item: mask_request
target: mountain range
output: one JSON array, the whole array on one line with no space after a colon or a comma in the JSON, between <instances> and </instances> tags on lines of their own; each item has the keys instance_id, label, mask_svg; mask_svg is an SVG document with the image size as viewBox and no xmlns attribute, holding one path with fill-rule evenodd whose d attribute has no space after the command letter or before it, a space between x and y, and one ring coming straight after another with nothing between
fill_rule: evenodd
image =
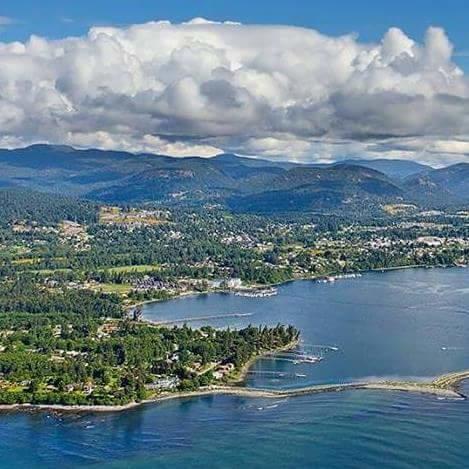
<instances>
[{"instance_id":1,"label":"mountain range","mask_svg":"<svg viewBox=\"0 0 469 469\"><path fill-rule=\"evenodd\" d=\"M469 203L469 163L462 163L438 169L412 162L401 160L351 160L325 165L306 165L257 159L225 154L210 158L189 157L178 158L159 155L97 150L78 150L64 146L35 145L23 149L0 150L0 187L18 187L45 192L63 194L111 203L156 201L166 203L193 203L210 202L221 203L236 211L267 212L326 210L350 207L367 207L388 202L412 202L424 206L437 206Z\"/></svg>"}]
</instances>

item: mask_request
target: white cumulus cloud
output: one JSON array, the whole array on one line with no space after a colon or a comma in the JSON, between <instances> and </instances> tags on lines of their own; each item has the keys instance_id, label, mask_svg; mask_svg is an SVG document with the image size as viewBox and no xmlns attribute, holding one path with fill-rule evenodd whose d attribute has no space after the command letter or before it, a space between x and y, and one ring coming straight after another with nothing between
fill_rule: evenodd
<instances>
[{"instance_id":1,"label":"white cumulus cloud","mask_svg":"<svg viewBox=\"0 0 469 469\"><path fill-rule=\"evenodd\" d=\"M38 142L62 143L80 146L157 152L182 156L193 155L211 156L223 151L305 160L328 160L351 156L402 156L440 164L455 161L469 161L469 80L452 60L453 47L442 28L429 28L422 43L418 43L398 28L390 29L379 43L362 43L353 35L330 37L313 30L286 26L262 26L212 22L197 18L187 23L152 22L123 28L95 27L85 37L50 40L34 36L27 42L0 43L0 145L14 145Z\"/></svg>"}]
</instances>

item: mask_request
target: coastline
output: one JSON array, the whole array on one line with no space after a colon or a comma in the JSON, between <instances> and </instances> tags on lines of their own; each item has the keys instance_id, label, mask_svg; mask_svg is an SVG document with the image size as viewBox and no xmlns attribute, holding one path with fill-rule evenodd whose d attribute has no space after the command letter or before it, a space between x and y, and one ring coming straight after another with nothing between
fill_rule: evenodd
<instances>
[{"instance_id":1,"label":"coastline","mask_svg":"<svg viewBox=\"0 0 469 469\"><path fill-rule=\"evenodd\" d=\"M168 298L147 300L135 303L127 304L124 309L128 310L149 304L153 304L180 299L192 296L208 295L217 293L224 294L232 294L237 290L227 290L211 289L213 290L199 291L194 290L182 292ZM385 273L386 272L413 269L429 269L438 268L442 269L455 268L467 268L469 265L442 264L440 265L417 264L415 265L404 265L389 267L376 268L359 270L352 272L345 272L347 274ZM261 288L266 288L279 287L297 281L316 281L330 276L343 275L344 272L331 271L320 275L300 276L288 279L277 283L259 284L250 284L243 287L247 290L255 290Z\"/></svg>"},{"instance_id":2,"label":"coastline","mask_svg":"<svg viewBox=\"0 0 469 469\"><path fill-rule=\"evenodd\" d=\"M212 386L194 391L170 393L162 394L156 397L138 402L133 402L125 405L107 406L92 406L80 405L76 406L56 405L15 404L9 405L0 405L0 411L49 411L79 413L109 413L127 411L148 404L156 404L163 401L218 395L225 395L242 397L276 399L343 391L364 390L403 392L432 396L442 399L463 400L468 398L458 390L458 386L464 381L469 379L469 370L440 375L430 382L395 382L385 381L314 385L306 387L283 390L279 389L264 389L233 386Z\"/></svg>"},{"instance_id":3,"label":"coastline","mask_svg":"<svg viewBox=\"0 0 469 469\"><path fill-rule=\"evenodd\" d=\"M275 349L270 351L266 351L252 357L245 363L241 369L236 372L230 377L228 377L228 383L232 386L239 386L245 382L249 369L256 361L269 354L277 353L295 348L300 342L300 339L298 338L286 345Z\"/></svg>"},{"instance_id":4,"label":"coastline","mask_svg":"<svg viewBox=\"0 0 469 469\"><path fill-rule=\"evenodd\" d=\"M250 388L242 387L247 371L254 362L268 352L264 352L251 358L225 386L212 386L195 391L166 393L138 402L132 402L122 405L87 405L33 404L29 403L21 404L0 404L0 411L43 411L104 413L126 411L145 405L175 399L187 399L212 395L235 395L243 397L264 398L294 397L302 395L332 392L358 390L371 390L405 392L430 395L445 399L467 399L464 395L458 391L458 387L461 382L469 379L469 370L439 376L430 382L398 382L382 381L346 383L326 385L320 384L304 388L296 388L287 390ZM380 272L418 268L448 268L465 267L458 265L437 266L419 265L412 265L368 270L362 272ZM281 285L300 280L313 280L324 277L311 277L290 279L277 285ZM191 295L209 294L213 292L186 292L170 299ZM296 346L295 341L280 349L287 349ZM151 300L144 303L151 303L167 300Z\"/></svg>"}]
</instances>

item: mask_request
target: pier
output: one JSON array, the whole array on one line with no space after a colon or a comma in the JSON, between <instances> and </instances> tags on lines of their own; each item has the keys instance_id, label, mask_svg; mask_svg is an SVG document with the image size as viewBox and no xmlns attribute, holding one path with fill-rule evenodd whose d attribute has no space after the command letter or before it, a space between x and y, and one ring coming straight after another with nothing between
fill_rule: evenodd
<instances>
[{"instance_id":1,"label":"pier","mask_svg":"<svg viewBox=\"0 0 469 469\"><path fill-rule=\"evenodd\" d=\"M252 316L252 313L230 313L232 314L211 315L195 317L179 318L169 320L157 321L147 321L154 325L162 326L166 325L187 323L192 322L207 321L220 319L233 318L240 318Z\"/></svg>"},{"instance_id":2,"label":"pier","mask_svg":"<svg viewBox=\"0 0 469 469\"><path fill-rule=\"evenodd\" d=\"M347 391L356 390L375 390L405 392L430 395L446 399L466 399L466 396L455 389L454 386L458 384L463 380L469 378L469 371L450 378L445 382L449 383L447 387L441 384L435 384L435 382L426 383L412 382L365 382L319 385L315 385L299 388L283 390L252 388L216 387L207 391L211 394L223 394L236 395L250 397L279 398L295 397L322 393Z\"/></svg>"}]
</instances>

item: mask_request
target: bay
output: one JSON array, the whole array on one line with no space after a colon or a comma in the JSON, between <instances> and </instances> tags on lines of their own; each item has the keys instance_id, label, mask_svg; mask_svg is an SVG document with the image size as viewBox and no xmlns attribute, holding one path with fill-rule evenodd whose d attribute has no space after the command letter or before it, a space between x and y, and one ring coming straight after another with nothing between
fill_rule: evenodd
<instances>
[{"instance_id":1,"label":"bay","mask_svg":"<svg viewBox=\"0 0 469 469\"><path fill-rule=\"evenodd\" d=\"M465 430L469 422L469 401L441 401L433 397L381 391L350 391L276 400L222 396L201 397L148 405L124 413L75 415L3 413L0 417L0 467L115 467L162 468L209 467L232 468L243 465L247 467L404 468L411 467L452 468L466 467L469 456L469 438ZM366 274L361 278L321 284L310 281L298 281L281 286L277 297L257 299L225 295L205 295L146 305L143 312L147 319L166 320L238 313L251 313L244 317L227 317L209 321L216 327L239 327L249 324L291 323L300 328L305 345L335 345L339 351L324 353L324 358L318 365L300 364L279 360L259 360L250 371L247 386L291 387L317 383L332 383L391 377L425 379L445 372L469 368L469 269L419 269ZM204 325L205 321L193 321L192 326ZM462 390L469 393L469 384Z\"/></svg>"}]
</instances>

